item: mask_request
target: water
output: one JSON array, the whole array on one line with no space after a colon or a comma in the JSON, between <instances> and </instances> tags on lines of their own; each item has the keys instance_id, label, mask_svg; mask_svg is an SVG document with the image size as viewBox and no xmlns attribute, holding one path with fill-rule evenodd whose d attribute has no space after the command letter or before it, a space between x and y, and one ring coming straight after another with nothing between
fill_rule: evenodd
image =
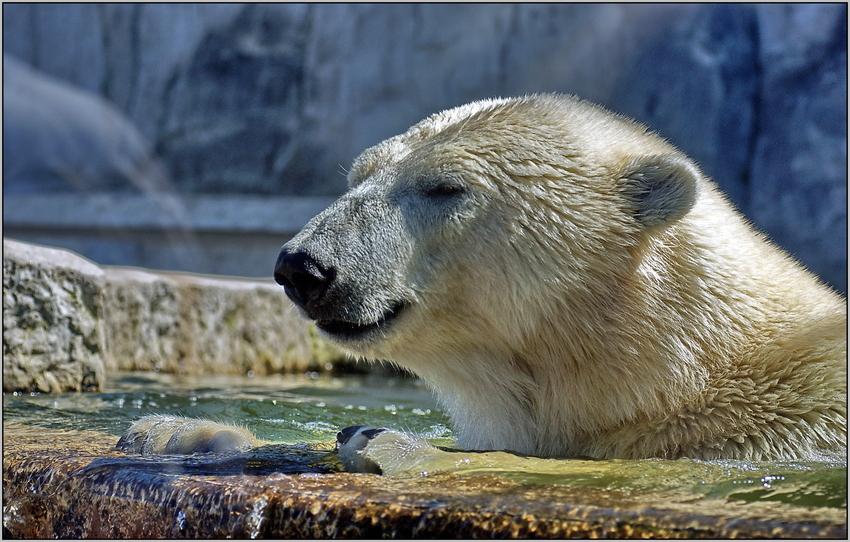
<instances>
[{"instance_id":1,"label":"water","mask_svg":"<svg viewBox=\"0 0 850 542\"><path fill-rule=\"evenodd\" d=\"M261 439L285 443L335 441L338 430L350 425L384 425L423 434L430 438L452 442L447 418L437 407L429 391L419 380L368 376L325 377L313 374L252 377L226 375L204 376L183 376L154 373L120 373L111 373L102 393L32 394L28 393L4 394L4 422L26 424L61 429L100 431L119 436L135 421L148 414L168 414L235 422L250 429Z\"/></svg>"},{"instance_id":2,"label":"water","mask_svg":"<svg viewBox=\"0 0 850 542\"><path fill-rule=\"evenodd\" d=\"M252 430L260 439L289 443L332 443L341 428L351 425L387 426L420 434L439 446L452 446L454 442L448 420L422 382L412 379L367 376L330 377L314 375L238 376L213 376L195 377L148 373L112 373L102 393L34 394L3 394L4 422L61 429L102 431L119 437L136 419L148 414L171 414L235 422ZM496 474L524 484L551 484L632 491L686 491L698 498L731 500L738 502L777 501L799 506L847 509L847 469L844 463L789 461L766 462L667 460L620 461L532 460L508 457L508 461L482 468L468 469L466 476L478 473Z\"/></svg>"}]
</instances>

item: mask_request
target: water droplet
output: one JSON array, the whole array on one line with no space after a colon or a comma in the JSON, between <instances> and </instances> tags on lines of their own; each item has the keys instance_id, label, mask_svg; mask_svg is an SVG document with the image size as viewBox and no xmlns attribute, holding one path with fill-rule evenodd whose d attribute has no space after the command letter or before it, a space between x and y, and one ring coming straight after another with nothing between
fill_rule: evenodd
<instances>
[{"instance_id":1,"label":"water droplet","mask_svg":"<svg viewBox=\"0 0 850 542\"><path fill-rule=\"evenodd\" d=\"M268 503L267 499L259 499L254 503L253 510L248 515L246 519L246 527L250 527L249 539L256 539L260 534L260 528L264 518L264 511Z\"/></svg>"},{"instance_id":2,"label":"water droplet","mask_svg":"<svg viewBox=\"0 0 850 542\"><path fill-rule=\"evenodd\" d=\"M184 512L182 510L178 510L176 518L177 524L180 531L184 531L186 527L186 520Z\"/></svg>"}]
</instances>

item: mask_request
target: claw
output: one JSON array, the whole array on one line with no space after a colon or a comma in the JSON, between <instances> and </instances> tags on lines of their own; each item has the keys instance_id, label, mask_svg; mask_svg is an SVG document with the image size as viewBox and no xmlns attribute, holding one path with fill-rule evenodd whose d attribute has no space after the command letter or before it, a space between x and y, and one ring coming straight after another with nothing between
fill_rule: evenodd
<instances>
[{"instance_id":1,"label":"claw","mask_svg":"<svg viewBox=\"0 0 850 542\"><path fill-rule=\"evenodd\" d=\"M349 441L351 437L355 435L363 426L355 425L357 426L350 426L343 429L337 433L337 441L339 445L345 445Z\"/></svg>"}]
</instances>

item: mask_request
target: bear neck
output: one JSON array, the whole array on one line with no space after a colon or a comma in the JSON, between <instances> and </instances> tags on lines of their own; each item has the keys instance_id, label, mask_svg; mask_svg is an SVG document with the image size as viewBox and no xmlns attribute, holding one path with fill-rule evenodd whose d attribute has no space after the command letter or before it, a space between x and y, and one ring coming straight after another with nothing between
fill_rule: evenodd
<instances>
[{"instance_id":1,"label":"bear neck","mask_svg":"<svg viewBox=\"0 0 850 542\"><path fill-rule=\"evenodd\" d=\"M692 416L694 405L707 400L705 395L740 379L761 379L766 369L759 364L761 344L774 340L784 331L797 325L793 318L809 319L814 312L833 312L842 305L840 298L818 284L814 277L794 265L777 249L766 244L724 204L710 199L697 205L690 216L649 240L636 251L635 264L602 288L582 294L548 292L537 301L549 309L520 344L496 344L493 340L475 350L442 353L404 363L430 384L451 417L461 448L481 450L499 449L540 456L622 457L624 449L640 450L640 456L669 456L671 452L640 443L672 418ZM764 292L777 292L767 300ZM706 413L715 407L701 405ZM595 315L587 318L589 306Z\"/></svg>"}]
</instances>

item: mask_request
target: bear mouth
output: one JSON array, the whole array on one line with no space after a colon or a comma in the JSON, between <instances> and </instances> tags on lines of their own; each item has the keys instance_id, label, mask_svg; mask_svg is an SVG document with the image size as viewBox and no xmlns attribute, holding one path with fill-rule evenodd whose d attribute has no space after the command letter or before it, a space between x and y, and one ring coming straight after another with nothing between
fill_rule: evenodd
<instances>
[{"instance_id":1,"label":"bear mouth","mask_svg":"<svg viewBox=\"0 0 850 542\"><path fill-rule=\"evenodd\" d=\"M341 320L316 320L316 326L321 330L335 338L349 341L354 340L361 340L367 338L371 335L387 330L398 317L406 306L403 302L396 303L376 321L364 324Z\"/></svg>"}]
</instances>

